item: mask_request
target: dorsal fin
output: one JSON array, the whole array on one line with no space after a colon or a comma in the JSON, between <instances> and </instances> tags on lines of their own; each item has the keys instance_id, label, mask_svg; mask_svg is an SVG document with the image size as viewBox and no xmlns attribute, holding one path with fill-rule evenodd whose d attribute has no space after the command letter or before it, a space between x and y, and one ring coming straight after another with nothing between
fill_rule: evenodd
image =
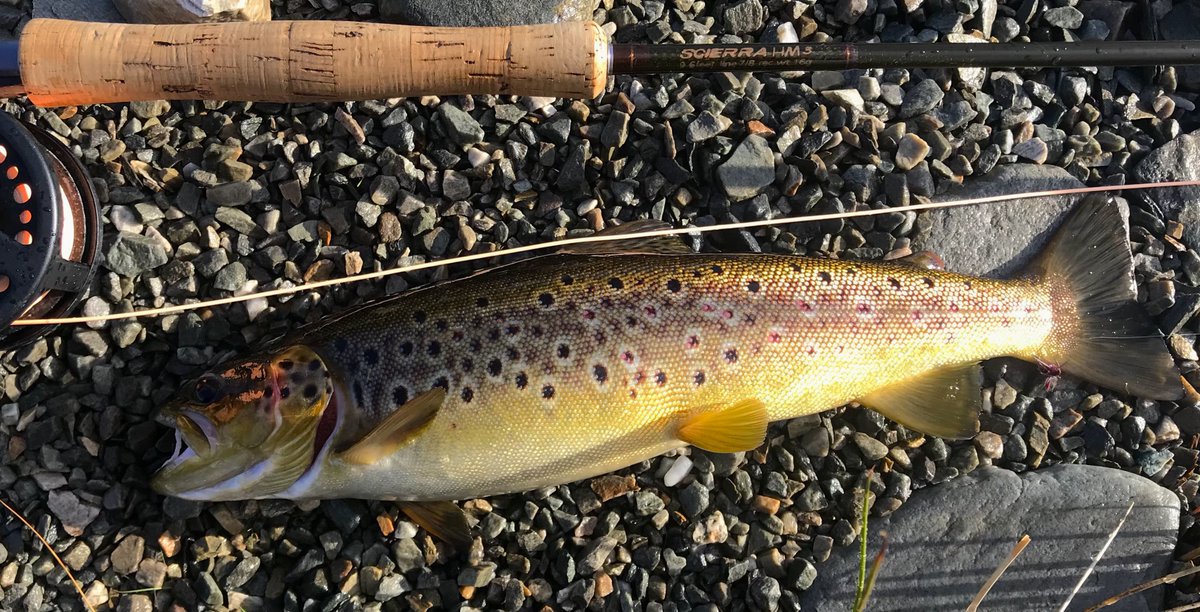
<instances>
[{"instance_id":1,"label":"dorsal fin","mask_svg":"<svg viewBox=\"0 0 1200 612\"><path fill-rule=\"evenodd\" d=\"M394 452L426 428L436 415L443 403L447 393L442 387L436 387L405 403L388 416L365 436L349 448L337 455L339 459L348 463L363 465L372 463Z\"/></svg>"},{"instance_id":2,"label":"dorsal fin","mask_svg":"<svg viewBox=\"0 0 1200 612\"><path fill-rule=\"evenodd\" d=\"M929 435L952 439L966 439L975 435L979 428L979 412L982 404L981 387L981 369L976 362L968 365L946 367L876 391L859 400L860 403L907 427Z\"/></svg>"},{"instance_id":3,"label":"dorsal fin","mask_svg":"<svg viewBox=\"0 0 1200 612\"><path fill-rule=\"evenodd\" d=\"M638 253L665 254L681 254L694 252L677 236L656 236L644 238L631 237L627 239L576 244L564 247L558 252L566 254L606 255ZM672 228L671 224L653 219L642 219L603 229L593 235L597 236L629 235Z\"/></svg>"}]
</instances>

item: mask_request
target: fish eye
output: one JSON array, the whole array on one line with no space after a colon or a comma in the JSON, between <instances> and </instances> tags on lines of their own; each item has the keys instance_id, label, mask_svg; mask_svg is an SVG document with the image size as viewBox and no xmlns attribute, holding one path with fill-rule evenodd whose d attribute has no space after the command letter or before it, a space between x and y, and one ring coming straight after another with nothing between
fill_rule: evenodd
<instances>
[{"instance_id":1,"label":"fish eye","mask_svg":"<svg viewBox=\"0 0 1200 612\"><path fill-rule=\"evenodd\" d=\"M194 396L197 402L201 404L210 404L216 401L220 395L220 387L219 382L214 375L205 375L197 381L194 391Z\"/></svg>"}]
</instances>

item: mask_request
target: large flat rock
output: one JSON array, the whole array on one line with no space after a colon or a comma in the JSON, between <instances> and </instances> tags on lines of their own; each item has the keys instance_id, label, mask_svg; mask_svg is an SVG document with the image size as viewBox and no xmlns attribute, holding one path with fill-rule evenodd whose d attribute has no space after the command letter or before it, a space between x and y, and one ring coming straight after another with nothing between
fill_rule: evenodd
<instances>
[{"instance_id":1,"label":"large flat rock","mask_svg":"<svg viewBox=\"0 0 1200 612\"><path fill-rule=\"evenodd\" d=\"M1071 605L1077 611L1131 587L1167 574L1178 532L1179 500L1170 491L1138 475L1096 466L1062 465L1022 475L990 466L945 484L917 491L894 515L870 521L870 554L879 549L879 531L888 532L889 547L868 608L894 612L963 609L1023 534L1029 534L1032 542L1001 578L981 605L981 610L1022 612L1059 609L1131 502L1135 505L1126 523ZM805 597L806 609L828 612L852 609L858 562L857 544L837 550L828 562L818 566L818 578ZM1124 599L1106 612L1160 610L1163 604L1163 589L1158 587Z\"/></svg>"},{"instance_id":2,"label":"large flat rock","mask_svg":"<svg viewBox=\"0 0 1200 612\"><path fill-rule=\"evenodd\" d=\"M922 232L914 241L914 250L931 250L941 255L950 271L981 276L1006 277L1015 274L1042 249L1067 212L1080 196L1025 199L935 210L927 213L931 223L927 232ZM970 181L967 186L955 189L937 197L936 201L1005 195L1021 192L1083 187L1081 182L1062 168L1030 164L1001 165L985 176Z\"/></svg>"}]
</instances>

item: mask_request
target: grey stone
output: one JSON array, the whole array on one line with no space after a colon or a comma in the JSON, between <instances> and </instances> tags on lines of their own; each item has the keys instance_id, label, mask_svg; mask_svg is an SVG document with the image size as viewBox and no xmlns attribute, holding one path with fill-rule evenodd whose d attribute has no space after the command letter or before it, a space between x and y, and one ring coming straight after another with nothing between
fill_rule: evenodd
<instances>
[{"instance_id":1,"label":"grey stone","mask_svg":"<svg viewBox=\"0 0 1200 612\"><path fill-rule=\"evenodd\" d=\"M1077 8L1070 6L1063 6L1049 9L1044 13L1043 18L1046 22L1058 27L1066 29L1075 29L1082 25L1083 19L1083 15Z\"/></svg>"},{"instance_id":2,"label":"grey stone","mask_svg":"<svg viewBox=\"0 0 1200 612\"><path fill-rule=\"evenodd\" d=\"M92 523L100 513L100 508L83 501L74 493L67 491L49 491L47 505L51 511L63 524L65 531L72 535L80 535L88 525Z\"/></svg>"},{"instance_id":3,"label":"grey stone","mask_svg":"<svg viewBox=\"0 0 1200 612\"><path fill-rule=\"evenodd\" d=\"M448 3L443 0L379 0L379 14L384 20L411 24L461 27L470 26L487 26L520 25L589 19L596 5L596 0L474 0Z\"/></svg>"},{"instance_id":4,"label":"grey stone","mask_svg":"<svg viewBox=\"0 0 1200 612\"><path fill-rule=\"evenodd\" d=\"M906 92L899 113L900 118L908 118L928 112L940 104L945 94L937 82L931 79L926 79L917 82Z\"/></svg>"},{"instance_id":5,"label":"grey stone","mask_svg":"<svg viewBox=\"0 0 1200 612\"><path fill-rule=\"evenodd\" d=\"M717 168L717 175L728 197L736 202L754 197L774 181L775 174L773 153L766 140L756 135L750 135L736 148L732 156Z\"/></svg>"},{"instance_id":6,"label":"grey stone","mask_svg":"<svg viewBox=\"0 0 1200 612\"><path fill-rule=\"evenodd\" d=\"M206 190L206 198L210 204L217 206L242 206L250 202L252 195L252 188L249 182L243 181L239 181L211 187Z\"/></svg>"},{"instance_id":7,"label":"grey stone","mask_svg":"<svg viewBox=\"0 0 1200 612\"><path fill-rule=\"evenodd\" d=\"M762 27L766 14L766 10L760 0L745 0L727 7L724 12L725 27L731 34L742 34L757 31Z\"/></svg>"},{"instance_id":8,"label":"grey stone","mask_svg":"<svg viewBox=\"0 0 1200 612\"><path fill-rule=\"evenodd\" d=\"M120 275L128 277L134 277L144 272L165 264L168 260L167 252L158 241L136 234L123 232L118 234L106 254L105 263L106 267Z\"/></svg>"},{"instance_id":9,"label":"grey stone","mask_svg":"<svg viewBox=\"0 0 1200 612\"><path fill-rule=\"evenodd\" d=\"M1200 180L1200 130L1178 137L1149 152L1134 169L1133 176L1139 182L1183 181ZM1200 187L1169 187L1138 192L1139 196L1155 206L1170 218L1179 214L1187 203L1200 200Z\"/></svg>"},{"instance_id":10,"label":"grey stone","mask_svg":"<svg viewBox=\"0 0 1200 612\"><path fill-rule=\"evenodd\" d=\"M438 114L452 141L460 145L469 145L481 142L484 136L484 131L478 121L465 111L451 104L443 104L438 107Z\"/></svg>"},{"instance_id":11,"label":"grey stone","mask_svg":"<svg viewBox=\"0 0 1200 612\"><path fill-rule=\"evenodd\" d=\"M33 18L50 18L97 22L122 23L126 21L110 0L34 0L32 14Z\"/></svg>"},{"instance_id":12,"label":"grey stone","mask_svg":"<svg viewBox=\"0 0 1200 612\"><path fill-rule=\"evenodd\" d=\"M878 550L880 531L888 532L888 555L872 592L871 608L883 610L963 609L1021 536L1028 533L1032 541L991 590L981 609L1022 611L1058 609L1132 501L1135 505L1127 522L1073 601L1072 609L1082 609L1133 586L1168 573L1179 524L1179 499L1170 491L1140 476L1109 468L1065 464L1021 475L993 467L984 467L952 482L916 491L905 505L888 517L871 520L868 551ZM806 608L823 612L851 609L858 560L857 546L835 550L830 560L819 567L817 580L805 595ZM1154 589L1131 596L1105 610L1161 610L1163 591Z\"/></svg>"},{"instance_id":13,"label":"grey stone","mask_svg":"<svg viewBox=\"0 0 1200 612\"><path fill-rule=\"evenodd\" d=\"M914 240L914 250L932 250L944 259L947 269L955 272L980 276L1007 277L1018 271L1041 250L1065 214L1070 210L1069 198L1052 198L1024 199L1017 202L998 203L942 209L928 213L929 227ZM937 197L936 201L1010 194L1028 191L1078 187L1083 184L1060 167L1026 164L998 166L994 171L969 183L967 187L955 187Z\"/></svg>"}]
</instances>

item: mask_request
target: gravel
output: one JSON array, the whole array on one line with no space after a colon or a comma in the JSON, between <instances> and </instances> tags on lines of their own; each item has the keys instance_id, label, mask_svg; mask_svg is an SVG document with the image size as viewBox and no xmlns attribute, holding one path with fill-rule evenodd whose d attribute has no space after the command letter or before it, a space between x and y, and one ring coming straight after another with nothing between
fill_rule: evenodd
<instances>
[{"instance_id":1,"label":"gravel","mask_svg":"<svg viewBox=\"0 0 1200 612\"><path fill-rule=\"evenodd\" d=\"M1085 70L857 70L820 73L616 76L609 93L593 101L485 96L283 105L212 101L102 105L45 111L11 99L3 110L38 123L68 141L94 176L103 206L105 261L81 310L98 314L196 300L591 233L613 222L654 216L679 226L859 210L1049 185L1102 184L1195 177L1198 84L1189 71L1100 68ZM988 468L1018 474L1062 464L1098 465L1158 483L1179 500L1179 554L1200 546L1194 515L1200 483L1192 441L1200 425L1194 406L1124 397L1065 376L1050 387L1032 364L1001 359L985 364L985 435L956 443L916 435L864 409L837 410L774 425L762 449L726 456L686 449L600 478L521 494L461 502L479 535L472 549L453 557L388 503L371 501L197 503L154 495L145 484L175 443L153 412L186 377L230 354L255 350L280 332L371 299L484 269L482 262L305 294L132 322L63 327L36 344L0 357L0 491L66 558L92 603L125 610L216 607L323 610L589 608L794 610L839 550L855 545L863 476L872 469L873 519L903 511L911 495ZM618 42L729 43L747 40L966 41L980 30L1002 41L1142 38L1142 16L1125 2L945 2L608 0L574 14L596 17ZM932 247L955 271L1007 275L1034 252L1065 204L1025 202L919 215L895 212L871 218L775 226L696 239L704 249L880 259ZM1188 191L1126 193L1140 294L1165 332L1189 382L1200 384L1193 337L1200 329L1200 211ZM81 610L78 596L41 543L16 521L0 513L0 609ZM426 8L409 16L441 23L554 20L560 3L355 2L282 0L274 3L275 19L376 19L399 4ZM1190 3L1152 2L1165 37L1185 35ZM1198 584L1187 578L1166 590L1163 608L1196 602ZM20 27L26 10L0 2L0 28ZM692 463L664 482L682 456Z\"/></svg>"}]
</instances>

